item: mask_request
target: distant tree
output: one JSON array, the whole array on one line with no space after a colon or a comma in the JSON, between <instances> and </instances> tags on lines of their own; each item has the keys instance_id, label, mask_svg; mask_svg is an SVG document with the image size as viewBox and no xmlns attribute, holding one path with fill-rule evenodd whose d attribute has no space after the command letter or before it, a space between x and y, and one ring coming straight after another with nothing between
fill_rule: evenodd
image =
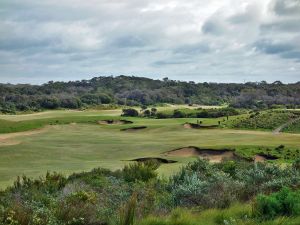
<instances>
[{"instance_id":1,"label":"distant tree","mask_svg":"<svg viewBox=\"0 0 300 225\"><path fill-rule=\"evenodd\" d=\"M142 105L141 108L142 111L147 109L147 106L146 105Z\"/></svg>"},{"instance_id":2,"label":"distant tree","mask_svg":"<svg viewBox=\"0 0 300 225\"><path fill-rule=\"evenodd\" d=\"M45 97L47 98L43 98L40 100L40 104L42 108L51 109L55 109L59 107L60 105L58 98L54 97Z\"/></svg>"},{"instance_id":3,"label":"distant tree","mask_svg":"<svg viewBox=\"0 0 300 225\"><path fill-rule=\"evenodd\" d=\"M138 111L132 108L127 108L129 109L123 109L122 112L123 110L122 116L135 117L137 117L139 115Z\"/></svg>"},{"instance_id":4,"label":"distant tree","mask_svg":"<svg viewBox=\"0 0 300 225\"><path fill-rule=\"evenodd\" d=\"M101 104L101 100L100 100L98 95L96 94L86 94L82 96L81 99L82 102L90 105L95 104L95 105L97 104Z\"/></svg>"},{"instance_id":5,"label":"distant tree","mask_svg":"<svg viewBox=\"0 0 300 225\"><path fill-rule=\"evenodd\" d=\"M145 117L149 117L151 114L150 110L145 110L143 113Z\"/></svg>"},{"instance_id":6,"label":"distant tree","mask_svg":"<svg viewBox=\"0 0 300 225\"><path fill-rule=\"evenodd\" d=\"M184 118L186 116L185 113L179 110L174 110L173 115L174 118Z\"/></svg>"}]
</instances>

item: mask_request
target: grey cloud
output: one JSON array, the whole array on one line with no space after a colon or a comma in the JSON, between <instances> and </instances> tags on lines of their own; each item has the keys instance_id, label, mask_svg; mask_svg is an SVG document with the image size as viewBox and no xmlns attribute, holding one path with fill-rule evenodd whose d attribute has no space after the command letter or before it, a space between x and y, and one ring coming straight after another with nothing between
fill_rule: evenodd
<instances>
[{"instance_id":1,"label":"grey cloud","mask_svg":"<svg viewBox=\"0 0 300 225\"><path fill-rule=\"evenodd\" d=\"M276 14L283 16L283 15L288 16L292 15L296 15L300 16L300 1L298 0L274 0L273 4L273 8Z\"/></svg>"},{"instance_id":2,"label":"grey cloud","mask_svg":"<svg viewBox=\"0 0 300 225\"><path fill-rule=\"evenodd\" d=\"M160 66L175 65L179 65L191 63L194 61L188 60L176 60L170 59L172 60L168 59L170 60L163 60L157 61L152 64L154 66Z\"/></svg>"},{"instance_id":3,"label":"grey cloud","mask_svg":"<svg viewBox=\"0 0 300 225\"><path fill-rule=\"evenodd\" d=\"M192 56L200 54L208 53L211 49L208 43L200 43L196 44L193 44L181 46L173 50L175 51L172 51L176 54L181 54L188 55Z\"/></svg>"},{"instance_id":4,"label":"grey cloud","mask_svg":"<svg viewBox=\"0 0 300 225\"><path fill-rule=\"evenodd\" d=\"M255 47L262 51L263 51L269 54L278 54L292 50L293 48L294 47L289 44L277 43L273 43L272 41L268 40L261 40L255 43Z\"/></svg>"},{"instance_id":5,"label":"grey cloud","mask_svg":"<svg viewBox=\"0 0 300 225\"><path fill-rule=\"evenodd\" d=\"M294 59L300 60L300 50L297 50L297 46L296 46L290 43L292 42L284 43L277 43L273 42L270 40L261 40L257 42L254 45L258 50L264 52L268 54L272 54L279 55L280 57Z\"/></svg>"},{"instance_id":6,"label":"grey cloud","mask_svg":"<svg viewBox=\"0 0 300 225\"><path fill-rule=\"evenodd\" d=\"M219 19L215 18L210 18L203 24L202 29L203 32L208 34L219 35L223 34L226 29L224 25Z\"/></svg>"},{"instance_id":7,"label":"grey cloud","mask_svg":"<svg viewBox=\"0 0 300 225\"><path fill-rule=\"evenodd\" d=\"M287 58L293 59L297 59L298 62L300 62L300 50L296 51L298 50L292 50L294 51L283 52L281 55L282 57Z\"/></svg>"},{"instance_id":8,"label":"grey cloud","mask_svg":"<svg viewBox=\"0 0 300 225\"><path fill-rule=\"evenodd\" d=\"M260 18L261 9L257 6L254 3L253 5L249 5L243 12L239 12L229 17L228 20L230 23L237 24L241 24L256 21Z\"/></svg>"},{"instance_id":9,"label":"grey cloud","mask_svg":"<svg viewBox=\"0 0 300 225\"><path fill-rule=\"evenodd\" d=\"M286 32L300 33L300 16L299 18L287 19L276 21L270 23L262 24L261 27L262 31L267 31Z\"/></svg>"},{"instance_id":10,"label":"grey cloud","mask_svg":"<svg viewBox=\"0 0 300 225\"><path fill-rule=\"evenodd\" d=\"M111 44L116 47L124 48L131 47L140 47L145 46L147 41L143 38L136 36L128 35L124 35L126 36L119 37L114 40L113 40Z\"/></svg>"}]
</instances>

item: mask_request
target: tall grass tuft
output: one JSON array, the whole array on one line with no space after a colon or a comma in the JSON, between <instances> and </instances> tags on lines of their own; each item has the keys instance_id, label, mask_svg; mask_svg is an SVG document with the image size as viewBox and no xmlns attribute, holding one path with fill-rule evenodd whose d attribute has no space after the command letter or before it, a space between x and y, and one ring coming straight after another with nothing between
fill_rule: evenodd
<instances>
[{"instance_id":1,"label":"tall grass tuft","mask_svg":"<svg viewBox=\"0 0 300 225\"><path fill-rule=\"evenodd\" d=\"M136 212L137 206L137 195L138 194L134 193L126 204L122 207L121 206L119 217L119 225L134 225Z\"/></svg>"}]
</instances>

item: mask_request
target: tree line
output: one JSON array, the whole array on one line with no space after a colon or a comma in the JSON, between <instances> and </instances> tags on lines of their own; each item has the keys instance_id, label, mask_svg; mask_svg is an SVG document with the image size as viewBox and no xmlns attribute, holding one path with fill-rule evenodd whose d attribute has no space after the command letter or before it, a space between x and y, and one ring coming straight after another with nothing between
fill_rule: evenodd
<instances>
[{"instance_id":1,"label":"tree line","mask_svg":"<svg viewBox=\"0 0 300 225\"><path fill-rule=\"evenodd\" d=\"M44 109L53 109L62 108L77 109L96 105L107 104L114 104L131 106L160 104L161 103L215 105L230 104L232 107L243 108L261 109L283 105L287 107L297 107L300 103L300 82L291 84L284 84L279 81L273 83L261 82L250 82L242 84L232 83L200 83L171 80L167 78L160 80L155 80L147 78L121 75L116 77L110 76L102 76L93 78L89 80L62 82L55 82L51 81L41 85L19 84L15 85L11 84L0 84L0 111L3 113L11 113L17 111L38 111Z\"/></svg>"}]
</instances>

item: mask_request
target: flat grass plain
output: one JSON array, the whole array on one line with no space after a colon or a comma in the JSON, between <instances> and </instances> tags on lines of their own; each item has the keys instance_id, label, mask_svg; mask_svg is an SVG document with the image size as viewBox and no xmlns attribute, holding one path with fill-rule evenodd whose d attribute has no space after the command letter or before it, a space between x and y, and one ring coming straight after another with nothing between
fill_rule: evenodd
<instances>
[{"instance_id":1,"label":"flat grass plain","mask_svg":"<svg viewBox=\"0 0 300 225\"><path fill-rule=\"evenodd\" d=\"M56 171L66 174L90 170L96 167L101 167L115 170L121 168L132 159L144 157L160 157L179 161L173 164L163 164L159 169L160 176L167 176L175 172L183 165L196 158L192 157L187 158L164 156L163 153L180 147L193 146L201 148L212 148L216 149L233 148L241 155L252 156L261 151L261 148L269 148L273 149L282 144L292 152L300 149L300 134L281 133L276 135L271 132L227 129L185 129L182 125L186 122L195 122L200 119L194 118L167 119L123 118L132 121L134 124L118 125L99 125L96 121L106 119L120 119L121 109L115 110L102 110L80 111L64 110L50 111L33 114L11 115L0 115L0 132L8 134L0 134L0 187L5 187L12 184L16 177L23 174L30 177L36 177L44 175L48 171ZM135 131L121 131L120 129L135 126L147 126L146 129ZM201 119L204 124L218 124L219 119ZM14 131L26 131L17 133L9 133ZM236 119L235 116L229 119Z\"/></svg>"}]
</instances>

